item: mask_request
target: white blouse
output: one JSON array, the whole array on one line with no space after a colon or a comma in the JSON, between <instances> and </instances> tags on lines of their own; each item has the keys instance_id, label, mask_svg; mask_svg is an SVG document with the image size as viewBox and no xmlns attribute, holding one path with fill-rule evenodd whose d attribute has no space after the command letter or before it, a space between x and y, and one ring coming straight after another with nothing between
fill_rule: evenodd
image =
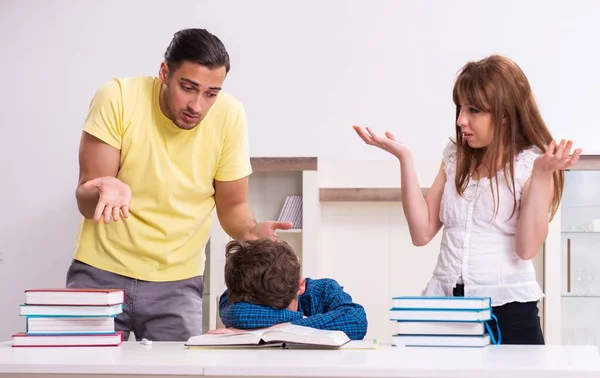
<instances>
[{"instance_id":1,"label":"white blouse","mask_svg":"<svg viewBox=\"0 0 600 378\"><path fill-rule=\"evenodd\" d=\"M515 158L514 173L517 206L513 215L513 196L502 171L498 175L499 188L494 187L494 194L490 188L489 178L470 180L462 198L457 192L455 186L456 164L456 145L450 141L444 150L443 159L445 166L446 181L441 203L440 219L444 225L440 253L431 279L422 294L428 296L452 296L455 285L460 282L464 283L464 296L491 297L493 306L499 306L511 302L537 301L544 295L537 281L532 260L522 260L515 251L515 236L520 210L520 200L523 187L530 176L535 159L543 153L536 146L523 151ZM499 194L498 210L494 220L494 197Z\"/></svg>"}]
</instances>

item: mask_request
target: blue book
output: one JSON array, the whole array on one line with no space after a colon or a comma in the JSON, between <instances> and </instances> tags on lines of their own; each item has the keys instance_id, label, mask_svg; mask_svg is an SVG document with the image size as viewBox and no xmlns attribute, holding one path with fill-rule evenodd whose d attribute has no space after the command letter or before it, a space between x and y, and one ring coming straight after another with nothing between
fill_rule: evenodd
<instances>
[{"instance_id":1,"label":"blue book","mask_svg":"<svg viewBox=\"0 0 600 378\"><path fill-rule=\"evenodd\" d=\"M483 322L472 322L464 321L460 322L452 321L396 321L394 327L394 334L403 335L481 335L485 334L486 330Z\"/></svg>"},{"instance_id":2,"label":"blue book","mask_svg":"<svg viewBox=\"0 0 600 378\"><path fill-rule=\"evenodd\" d=\"M492 316L491 309L477 310L469 310L427 309L392 309L390 312L390 320L397 321L434 321L441 322L445 321L460 322L479 322L491 320Z\"/></svg>"},{"instance_id":3,"label":"blue book","mask_svg":"<svg viewBox=\"0 0 600 378\"><path fill-rule=\"evenodd\" d=\"M392 336L392 345L395 346L418 347L484 347L491 344L489 334L472 336L470 335L396 335Z\"/></svg>"},{"instance_id":4,"label":"blue book","mask_svg":"<svg viewBox=\"0 0 600 378\"><path fill-rule=\"evenodd\" d=\"M491 308L491 297L458 297L444 296L440 297L426 296L398 296L392 298L392 309L435 309L439 310L443 309L450 310L482 310Z\"/></svg>"},{"instance_id":5,"label":"blue book","mask_svg":"<svg viewBox=\"0 0 600 378\"><path fill-rule=\"evenodd\" d=\"M390 320L398 322L398 330L394 337L394 345L417 346L451 346L480 347L501 342L500 330L498 328L498 341L491 333L488 321L495 319L492 309L491 297L413 296L399 296L392 298L392 307L390 311Z\"/></svg>"},{"instance_id":6,"label":"blue book","mask_svg":"<svg viewBox=\"0 0 600 378\"><path fill-rule=\"evenodd\" d=\"M392 307L390 311L390 320L397 321L429 321L442 322L446 321L451 322L478 322L487 321L492 318L491 298L487 297L438 297L416 296L401 296L392 298Z\"/></svg>"},{"instance_id":7,"label":"blue book","mask_svg":"<svg viewBox=\"0 0 600 378\"><path fill-rule=\"evenodd\" d=\"M115 316L123 312L123 304L119 304L107 306L65 306L37 305L30 305L22 304L20 307L20 315L30 317L86 317L100 317L105 316L110 317Z\"/></svg>"}]
</instances>

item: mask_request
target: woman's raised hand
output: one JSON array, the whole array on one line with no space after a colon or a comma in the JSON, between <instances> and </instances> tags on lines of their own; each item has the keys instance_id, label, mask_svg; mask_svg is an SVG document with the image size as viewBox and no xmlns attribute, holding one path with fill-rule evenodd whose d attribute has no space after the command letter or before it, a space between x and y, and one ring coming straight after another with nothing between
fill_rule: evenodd
<instances>
[{"instance_id":1,"label":"woman's raised hand","mask_svg":"<svg viewBox=\"0 0 600 378\"><path fill-rule=\"evenodd\" d=\"M375 146L388 152L395 156L401 160L411 155L408 147L403 143L396 141L395 137L389 132L385 132L385 136L377 136L368 126L364 130L359 126L354 125L353 128L362 140L369 145Z\"/></svg>"}]
</instances>

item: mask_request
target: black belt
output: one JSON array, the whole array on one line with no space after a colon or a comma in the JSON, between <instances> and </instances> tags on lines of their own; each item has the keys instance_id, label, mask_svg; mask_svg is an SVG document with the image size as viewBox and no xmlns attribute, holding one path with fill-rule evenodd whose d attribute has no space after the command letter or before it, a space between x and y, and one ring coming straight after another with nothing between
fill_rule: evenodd
<instances>
[{"instance_id":1,"label":"black belt","mask_svg":"<svg viewBox=\"0 0 600 378\"><path fill-rule=\"evenodd\" d=\"M464 284L456 284L456 285L453 289L453 296L456 297L464 297Z\"/></svg>"}]
</instances>

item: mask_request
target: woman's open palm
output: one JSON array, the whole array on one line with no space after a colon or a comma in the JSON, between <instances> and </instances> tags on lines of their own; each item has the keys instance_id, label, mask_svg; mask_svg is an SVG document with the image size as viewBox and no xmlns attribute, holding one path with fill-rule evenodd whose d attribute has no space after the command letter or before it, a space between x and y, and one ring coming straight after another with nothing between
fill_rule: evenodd
<instances>
[{"instance_id":1,"label":"woman's open palm","mask_svg":"<svg viewBox=\"0 0 600 378\"><path fill-rule=\"evenodd\" d=\"M561 140L560 144L557 144L556 141L552 141L546 150L544 154L537 158L534 164L534 169L544 172L551 172L568 169L577 163L582 152L580 148L574 150L572 155L571 153L571 149L573 145L572 141Z\"/></svg>"},{"instance_id":2,"label":"woman's open palm","mask_svg":"<svg viewBox=\"0 0 600 378\"><path fill-rule=\"evenodd\" d=\"M390 153L400 159L404 157L410 153L408 147L404 144L400 142L396 141L395 137L389 132L385 132L385 136L378 136L367 126L364 131L360 126L353 126L354 129L359 136L363 141L369 145L375 146L384 150Z\"/></svg>"}]
</instances>

